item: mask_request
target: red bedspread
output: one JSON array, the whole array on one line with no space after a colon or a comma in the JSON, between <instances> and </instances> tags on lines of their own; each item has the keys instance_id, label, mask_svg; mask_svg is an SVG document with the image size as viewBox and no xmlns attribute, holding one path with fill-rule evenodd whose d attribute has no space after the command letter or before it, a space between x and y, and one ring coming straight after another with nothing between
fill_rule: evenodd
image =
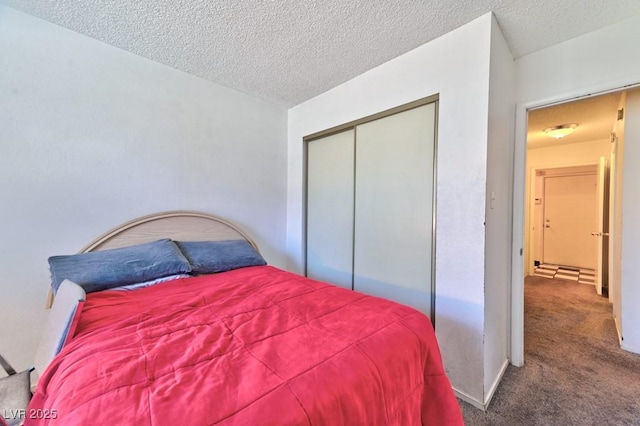
<instances>
[{"instance_id":1,"label":"red bedspread","mask_svg":"<svg viewBox=\"0 0 640 426\"><path fill-rule=\"evenodd\" d=\"M328 285L267 266L245 268L214 275L181 279L134 291L105 291L88 295L74 336L41 377L28 413L51 419L28 419L26 424L81 425L229 425L288 424L367 425L462 424L460 410L442 366L441 357L430 320L412 308Z\"/></svg>"}]
</instances>

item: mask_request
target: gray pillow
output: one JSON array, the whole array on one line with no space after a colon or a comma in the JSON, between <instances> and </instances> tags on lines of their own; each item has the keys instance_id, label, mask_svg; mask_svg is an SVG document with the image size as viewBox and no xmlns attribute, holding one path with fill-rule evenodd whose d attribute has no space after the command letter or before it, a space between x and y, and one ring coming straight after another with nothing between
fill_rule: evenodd
<instances>
[{"instance_id":1,"label":"gray pillow","mask_svg":"<svg viewBox=\"0 0 640 426\"><path fill-rule=\"evenodd\" d=\"M79 302L86 299L85 291L81 287L69 280L65 279L61 285L57 293L52 306L48 313L48 317L36 352L34 364L39 374L42 374L56 354L58 354L62 348L69 333Z\"/></svg>"},{"instance_id":2,"label":"gray pillow","mask_svg":"<svg viewBox=\"0 0 640 426\"><path fill-rule=\"evenodd\" d=\"M55 294L64 279L68 279L83 287L87 293L124 285L147 281L171 275L191 272L191 265L171 239L164 239L152 242L120 248L73 255L53 256L48 259L50 267L52 280L52 287Z\"/></svg>"},{"instance_id":3,"label":"gray pillow","mask_svg":"<svg viewBox=\"0 0 640 426\"><path fill-rule=\"evenodd\" d=\"M176 243L191 265L193 273L202 274L217 273L250 266L262 266L267 264L260 254L257 252L251 244L244 240L227 240L220 241L180 242L176 241Z\"/></svg>"},{"instance_id":4,"label":"gray pillow","mask_svg":"<svg viewBox=\"0 0 640 426\"><path fill-rule=\"evenodd\" d=\"M0 378L0 412L9 426L17 425L24 419L25 411L31 398L30 385L30 376L31 370L27 370L23 372Z\"/></svg>"}]
</instances>

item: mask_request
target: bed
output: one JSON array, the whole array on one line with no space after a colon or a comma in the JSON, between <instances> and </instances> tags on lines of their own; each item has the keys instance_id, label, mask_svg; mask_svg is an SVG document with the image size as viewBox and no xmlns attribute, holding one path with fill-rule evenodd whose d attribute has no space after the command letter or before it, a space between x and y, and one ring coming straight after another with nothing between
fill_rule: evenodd
<instances>
[{"instance_id":1,"label":"bed","mask_svg":"<svg viewBox=\"0 0 640 426\"><path fill-rule=\"evenodd\" d=\"M419 424L452 425L463 424L458 404L444 370L435 334L428 318L410 307L322 283L265 264L254 243L239 227L211 215L194 212L170 212L144 217L120 226L87 245L80 253L107 253L162 241L174 242L193 270L169 275L151 285L127 282L133 289L125 290L112 286L85 285L86 297L72 298L74 307L65 326L63 343L45 364L27 412L26 425L127 425L244 425L255 424L406 425ZM65 283L58 286L54 306L74 281L52 272L53 279ZM226 244L242 246L228 250Z\"/></svg>"}]
</instances>

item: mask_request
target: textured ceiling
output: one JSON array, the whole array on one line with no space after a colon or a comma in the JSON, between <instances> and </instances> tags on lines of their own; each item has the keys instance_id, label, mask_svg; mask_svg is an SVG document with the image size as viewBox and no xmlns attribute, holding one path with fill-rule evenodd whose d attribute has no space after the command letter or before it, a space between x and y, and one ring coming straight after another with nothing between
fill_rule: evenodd
<instances>
[{"instance_id":1,"label":"textured ceiling","mask_svg":"<svg viewBox=\"0 0 640 426\"><path fill-rule=\"evenodd\" d=\"M494 12L515 58L608 25L640 13L640 0L617 0L613 2L598 0L481 0L466 1L446 0L318 0L310 1L276 0L237 1L181 0L137 1L131 0L0 0L6 5L136 54L265 100L292 107L366 71L444 34L490 11Z\"/></svg>"},{"instance_id":2,"label":"textured ceiling","mask_svg":"<svg viewBox=\"0 0 640 426\"><path fill-rule=\"evenodd\" d=\"M608 139L613 129L613 126L617 119L617 111L621 96L620 92L592 97L576 101L530 111L528 115L528 132L527 141L529 149L540 148L563 144ZM544 133L544 129L554 126L572 123L579 124L574 132L560 139L553 138Z\"/></svg>"}]
</instances>

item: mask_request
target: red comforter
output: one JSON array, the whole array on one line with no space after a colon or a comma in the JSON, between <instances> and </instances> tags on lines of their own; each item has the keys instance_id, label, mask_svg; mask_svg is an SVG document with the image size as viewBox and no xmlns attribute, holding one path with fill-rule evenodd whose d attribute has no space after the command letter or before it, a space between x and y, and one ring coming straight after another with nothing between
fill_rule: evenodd
<instances>
[{"instance_id":1,"label":"red comforter","mask_svg":"<svg viewBox=\"0 0 640 426\"><path fill-rule=\"evenodd\" d=\"M412 308L328 285L267 266L245 268L220 274L181 279L134 291L107 291L89 294L73 337L44 373L27 413L33 416L25 424L80 425L229 425L286 424L369 425L462 424L460 410L442 366L441 357L430 320Z\"/></svg>"}]
</instances>

